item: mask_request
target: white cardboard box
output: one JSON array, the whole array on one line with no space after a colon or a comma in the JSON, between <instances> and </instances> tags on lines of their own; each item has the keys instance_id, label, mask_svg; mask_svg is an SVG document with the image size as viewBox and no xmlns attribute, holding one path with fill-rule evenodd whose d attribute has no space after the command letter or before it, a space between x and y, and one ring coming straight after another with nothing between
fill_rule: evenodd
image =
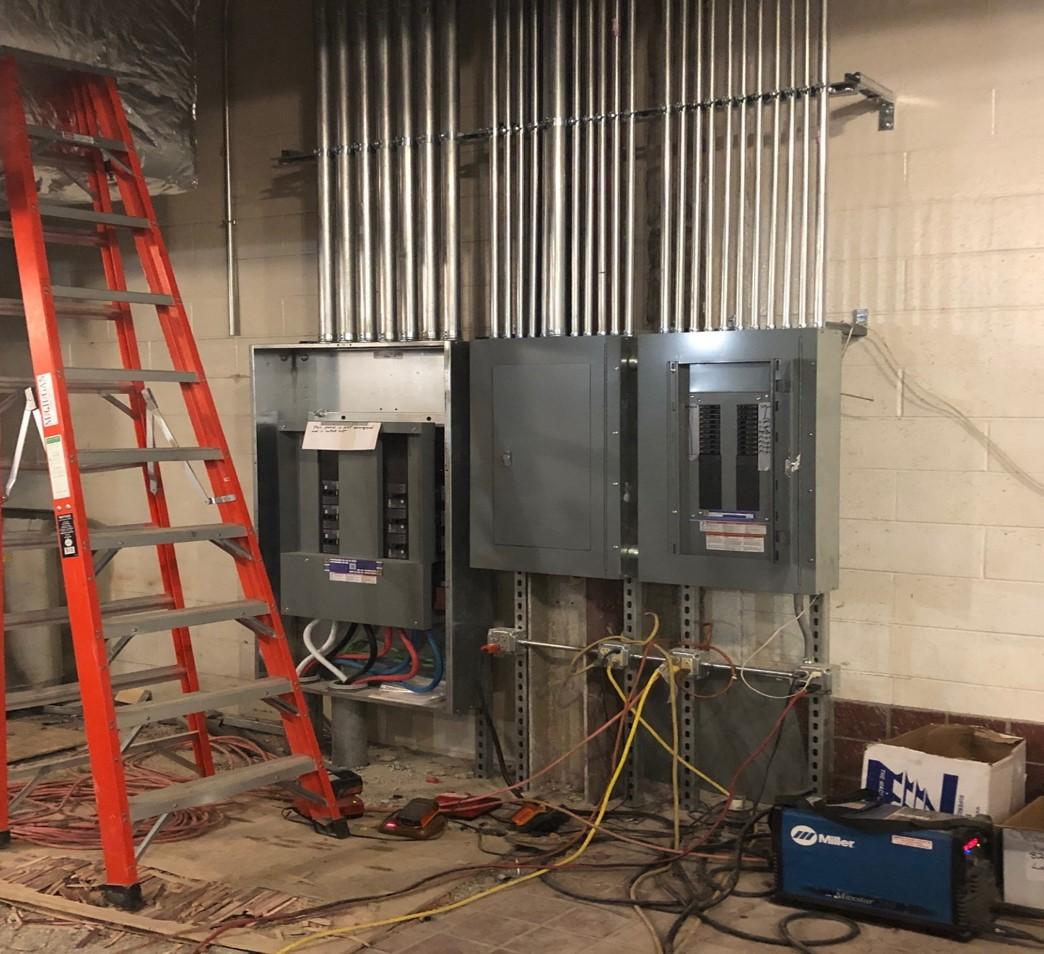
<instances>
[{"instance_id":1,"label":"white cardboard box","mask_svg":"<svg viewBox=\"0 0 1044 954\"><path fill-rule=\"evenodd\" d=\"M1036 910L1044 914L1044 796L1040 796L1002 824L1004 903Z\"/></svg>"},{"instance_id":2,"label":"white cardboard box","mask_svg":"<svg viewBox=\"0 0 1044 954\"><path fill-rule=\"evenodd\" d=\"M1023 739L975 726L953 725L928 725L901 735L885 743L872 743L865 749L863 765L863 786L883 796L890 803L958 815L990 815L995 822L1003 821L1025 805L1026 765L1026 745Z\"/></svg>"}]
</instances>

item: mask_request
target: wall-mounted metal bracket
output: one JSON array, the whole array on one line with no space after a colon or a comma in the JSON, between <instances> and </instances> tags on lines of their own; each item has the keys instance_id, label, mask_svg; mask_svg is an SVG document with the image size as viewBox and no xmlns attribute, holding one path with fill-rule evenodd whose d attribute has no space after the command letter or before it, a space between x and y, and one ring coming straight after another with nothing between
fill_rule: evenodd
<instances>
[{"instance_id":1,"label":"wall-mounted metal bracket","mask_svg":"<svg viewBox=\"0 0 1044 954\"><path fill-rule=\"evenodd\" d=\"M877 106L879 131L892 131L895 127L895 95L892 90L859 72L845 73L844 80L830 84L830 92L832 96L843 96L860 95Z\"/></svg>"}]
</instances>

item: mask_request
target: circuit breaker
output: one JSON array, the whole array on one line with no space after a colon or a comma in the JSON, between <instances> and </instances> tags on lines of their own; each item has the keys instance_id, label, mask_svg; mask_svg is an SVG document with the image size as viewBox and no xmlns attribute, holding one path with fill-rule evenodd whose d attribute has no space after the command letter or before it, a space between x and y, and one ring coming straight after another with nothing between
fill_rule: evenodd
<instances>
[{"instance_id":1,"label":"circuit breaker","mask_svg":"<svg viewBox=\"0 0 1044 954\"><path fill-rule=\"evenodd\" d=\"M471 557L474 567L617 579L624 574L632 537L635 490L633 420L634 368L633 337L586 336L480 340L471 345Z\"/></svg>"},{"instance_id":2,"label":"circuit breaker","mask_svg":"<svg viewBox=\"0 0 1044 954\"><path fill-rule=\"evenodd\" d=\"M838 575L838 526L841 334L828 328L685 333L642 336L638 347L639 507L639 575L645 581L761 591L814 594L836 588Z\"/></svg>"}]
</instances>

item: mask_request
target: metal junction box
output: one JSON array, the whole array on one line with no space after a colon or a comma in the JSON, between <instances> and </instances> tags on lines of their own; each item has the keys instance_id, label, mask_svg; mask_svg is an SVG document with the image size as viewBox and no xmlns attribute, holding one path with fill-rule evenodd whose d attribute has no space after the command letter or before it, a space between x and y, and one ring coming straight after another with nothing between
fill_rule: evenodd
<instances>
[{"instance_id":1,"label":"metal junction box","mask_svg":"<svg viewBox=\"0 0 1044 954\"><path fill-rule=\"evenodd\" d=\"M623 575L627 543L633 541L634 474L632 413L634 338L593 336L480 340L471 344L471 556L474 567L616 579Z\"/></svg>"},{"instance_id":2,"label":"metal junction box","mask_svg":"<svg viewBox=\"0 0 1044 954\"><path fill-rule=\"evenodd\" d=\"M758 591L814 594L838 586L838 513L840 433L840 363L843 334L826 328L683 333L641 336L639 343L639 576L645 581Z\"/></svg>"},{"instance_id":3,"label":"metal junction box","mask_svg":"<svg viewBox=\"0 0 1044 954\"><path fill-rule=\"evenodd\" d=\"M492 585L469 565L466 517L468 506L467 344L432 342L411 344L265 346L254 348L257 511L261 548L291 634L313 618L439 633L446 646L446 704L454 711L465 711L477 703L478 652L492 618ZM389 694L375 689L351 694L351 699L389 701ZM429 699L419 695L408 700L419 705Z\"/></svg>"}]
</instances>

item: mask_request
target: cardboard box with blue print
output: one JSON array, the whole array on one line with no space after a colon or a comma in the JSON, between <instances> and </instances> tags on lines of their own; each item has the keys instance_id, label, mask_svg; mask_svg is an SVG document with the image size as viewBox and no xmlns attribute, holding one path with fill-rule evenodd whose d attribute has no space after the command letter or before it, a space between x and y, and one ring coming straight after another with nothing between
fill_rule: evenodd
<instances>
[{"instance_id":1,"label":"cardboard box with blue print","mask_svg":"<svg viewBox=\"0 0 1044 954\"><path fill-rule=\"evenodd\" d=\"M966 816L986 814L996 822L1002 822L1025 805L1026 769L1026 740L977 726L955 725L928 725L898 736L890 741L868 745L864 753L863 785L892 803L925 810Z\"/></svg>"}]
</instances>

